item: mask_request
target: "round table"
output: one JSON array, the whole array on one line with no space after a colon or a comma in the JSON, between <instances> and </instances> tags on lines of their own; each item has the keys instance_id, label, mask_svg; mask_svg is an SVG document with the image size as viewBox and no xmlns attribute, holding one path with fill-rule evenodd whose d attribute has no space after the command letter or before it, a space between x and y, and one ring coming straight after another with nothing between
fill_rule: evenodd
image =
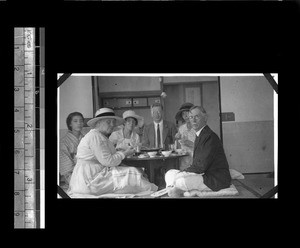
<instances>
[{"instance_id":1,"label":"round table","mask_svg":"<svg viewBox=\"0 0 300 248\"><path fill-rule=\"evenodd\" d=\"M138 167L143 168L145 168L145 171L149 178L149 181L155 184L160 184L159 182L155 181L156 175L155 173L157 169L161 168L160 171L163 175L160 175L164 177L164 174L166 171L166 169L179 169L179 160L181 157L188 156L187 154L182 155L176 154L171 154L170 156L166 157L162 155L157 156L153 157L139 158L136 156L128 157L123 160L123 163L128 166Z\"/></svg>"}]
</instances>

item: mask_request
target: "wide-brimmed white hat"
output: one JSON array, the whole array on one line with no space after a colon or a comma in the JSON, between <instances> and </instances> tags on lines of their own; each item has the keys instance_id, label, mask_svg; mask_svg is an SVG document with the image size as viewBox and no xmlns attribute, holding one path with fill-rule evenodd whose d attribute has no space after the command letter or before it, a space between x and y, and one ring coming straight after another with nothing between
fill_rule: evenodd
<instances>
[{"instance_id":1,"label":"wide-brimmed white hat","mask_svg":"<svg viewBox=\"0 0 300 248\"><path fill-rule=\"evenodd\" d=\"M124 123L124 119L123 119L120 117L116 116L113 110L109 108L101 108L95 112L95 117L87 122L87 125L91 127L94 127L97 121L101 120L102 119L106 119L108 118L117 120L116 121L116 126L118 126Z\"/></svg>"},{"instance_id":2,"label":"wide-brimmed white hat","mask_svg":"<svg viewBox=\"0 0 300 248\"><path fill-rule=\"evenodd\" d=\"M128 110L123 113L123 117L124 121L125 119L130 117L135 118L138 122L142 120L144 118L138 115L132 110Z\"/></svg>"}]
</instances>

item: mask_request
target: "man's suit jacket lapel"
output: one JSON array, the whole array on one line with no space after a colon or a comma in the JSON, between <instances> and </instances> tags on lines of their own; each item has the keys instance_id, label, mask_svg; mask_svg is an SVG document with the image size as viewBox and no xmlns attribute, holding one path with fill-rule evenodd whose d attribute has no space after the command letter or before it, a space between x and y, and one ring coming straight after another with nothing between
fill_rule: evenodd
<instances>
[{"instance_id":1,"label":"man's suit jacket lapel","mask_svg":"<svg viewBox=\"0 0 300 248\"><path fill-rule=\"evenodd\" d=\"M155 147L155 127L153 122L152 122L149 127L149 137L150 145L154 147ZM163 144L165 143L166 138L169 131L169 127L167 122L164 119L163 121L163 130L162 134Z\"/></svg>"},{"instance_id":2,"label":"man's suit jacket lapel","mask_svg":"<svg viewBox=\"0 0 300 248\"><path fill-rule=\"evenodd\" d=\"M199 137L196 136L195 142L194 145L194 152L196 151L197 147L201 142L200 142L207 134L208 129L209 131L208 126L205 126L201 132L200 133Z\"/></svg>"},{"instance_id":3,"label":"man's suit jacket lapel","mask_svg":"<svg viewBox=\"0 0 300 248\"><path fill-rule=\"evenodd\" d=\"M194 154L197 149L198 143L199 145L200 137L196 136L196 137L194 145Z\"/></svg>"},{"instance_id":4,"label":"man's suit jacket lapel","mask_svg":"<svg viewBox=\"0 0 300 248\"><path fill-rule=\"evenodd\" d=\"M150 147L155 147L155 129L153 121L150 125L149 131L149 135Z\"/></svg>"},{"instance_id":5,"label":"man's suit jacket lapel","mask_svg":"<svg viewBox=\"0 0 300 248\"><path fill-rule=\"evenodd\" d=\"M163 144L164 144L168 133L168 129L169 129L168 125L165 120L164 122L163 120L163 134L162 132L163 136Z\"/></svg>"}]
</instances>

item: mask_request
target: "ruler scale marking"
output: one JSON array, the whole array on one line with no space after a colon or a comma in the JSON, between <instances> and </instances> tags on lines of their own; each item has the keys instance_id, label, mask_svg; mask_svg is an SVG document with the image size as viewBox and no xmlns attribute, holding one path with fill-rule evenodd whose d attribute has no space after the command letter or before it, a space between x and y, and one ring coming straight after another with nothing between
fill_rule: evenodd
<instances>
[{"instance_id":1,"label":"ruler scale marking","mask_svg":"<svg viewBox=\"0 0 300 248\"><path fill-rule=\"evenodd\" d=\"M14 73L15 113L15 191L14 193L15 197L14 222L15 228L35 228L39 226L36 219L36 197L39 193L36 189L36 178L40 178L36 174L36 164L38 161L34 159L39 150L35 146L35 138L36 129L35 124L38 120L35 120L35 81L36 83L35 73L36 67L35 62L37 47L35 47L35 28L15 28L15 60Z\"/></svg>"}]
</instances>

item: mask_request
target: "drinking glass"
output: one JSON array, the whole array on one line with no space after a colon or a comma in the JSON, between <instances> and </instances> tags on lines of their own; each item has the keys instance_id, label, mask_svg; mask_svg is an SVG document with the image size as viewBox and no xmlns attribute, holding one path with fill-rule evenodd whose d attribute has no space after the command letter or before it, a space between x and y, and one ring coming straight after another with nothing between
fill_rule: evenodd
<instances>
[{"instance_id":1,"label":"drinking glass","mask_svg":"<svg viewBox=\"0 0 300 248\"><path fill-rule=\"evenodd\" d=\"M136 147L136 151L139 152L141 152L142 143L137 143Z\"/></svg>"},{"instance_id":2,"label":"drinking glass","mask_svg":"<svg viewBox=\"0 0 300 248\"><path fill-rule=\"evenodd\" d=\"M170 152L171 151L175 151L175 144L170 144L169 147Z\"/></svg>"}]
</instances>

